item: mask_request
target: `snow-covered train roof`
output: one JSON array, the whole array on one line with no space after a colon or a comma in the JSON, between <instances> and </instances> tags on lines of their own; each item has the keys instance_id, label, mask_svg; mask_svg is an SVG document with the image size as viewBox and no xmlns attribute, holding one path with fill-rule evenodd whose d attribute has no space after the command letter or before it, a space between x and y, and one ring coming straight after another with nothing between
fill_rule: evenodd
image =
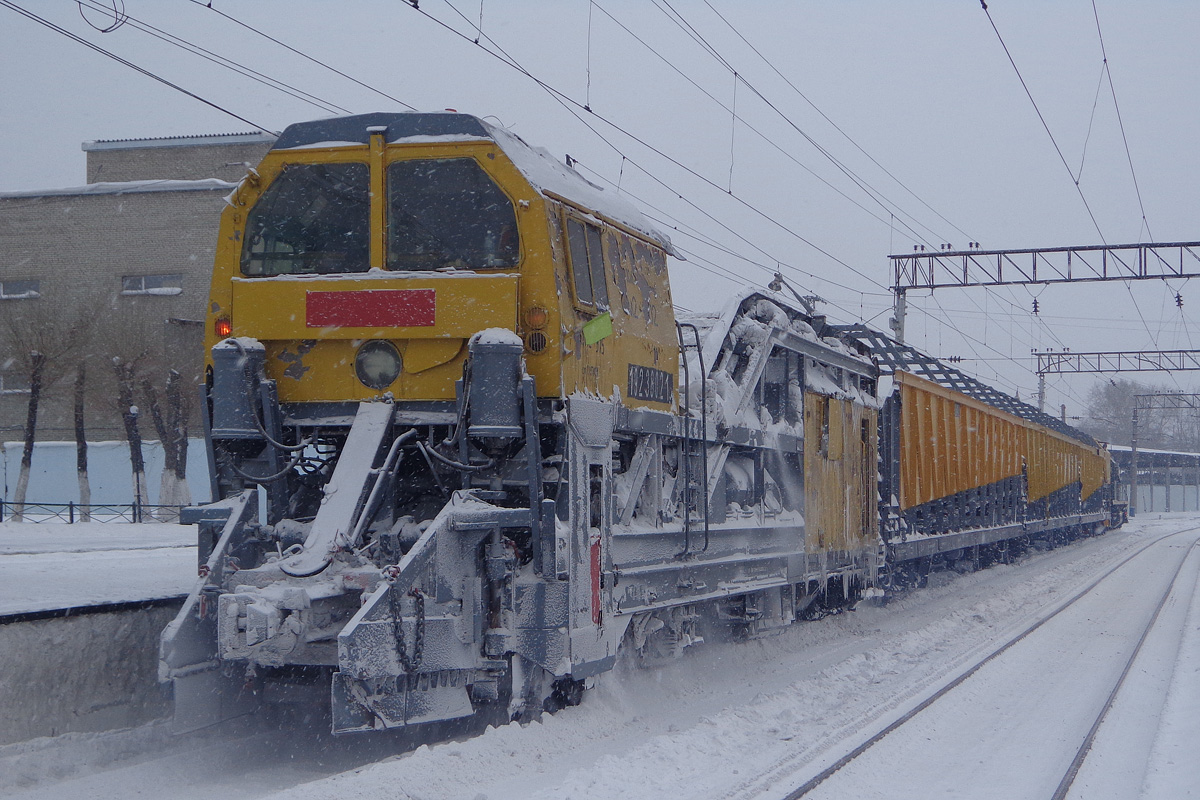
<instances>
[{"instance_id":1,"label":"snow-covered train roof","mask_svg":"<svg viewBox=\"0 0 1200 800\"><path fill-rule=\"evenodd\" d=\"M353 115L293 124L281 133L271 150L360 145L369 143L369 128L386 128L385 138L388 143L415 142L450 142L480 140L494 141L539 193L556 196L642 234L675 256L669 236L652 224L635 206L618 195L590 182L542 148L531 146L515 134L471 115L452 112L423 113L403 112Z\"/></svg>"},{"instance_id":2,"label":"snow-covered train roof","mask_svg":"<svg viewBox=\"0 0 1200 800\"><path fill-rule=\"evenodd\" d=\"M777 316L767 306L775 306L781 314L786 309L786 318L780 318L777 322L777 327L790 330L795 335L819 344L823 347L862 364L865 368L874 368L871 359L854 350L836 337L821 337L810 322L813 317L794 300L779 292L752 286L745 286L733 294L719 313L676 314L678 321L696 326L701 337L705 365L713 363L733 325L741 312L746 301L757 297L760 308L756 312L759 316L770 317Z\"/></svg>"}]
</instances>

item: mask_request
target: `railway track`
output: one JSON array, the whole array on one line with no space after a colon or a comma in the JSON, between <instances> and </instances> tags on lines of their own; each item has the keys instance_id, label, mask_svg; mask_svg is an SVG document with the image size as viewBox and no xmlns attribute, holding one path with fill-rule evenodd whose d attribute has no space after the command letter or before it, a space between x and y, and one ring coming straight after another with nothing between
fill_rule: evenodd
<instances>
[{"instance_id":1,"label":"railway track","mask_svg":"<svg viewBox=\"0 0 1200 800\"><path fill-rule=\"evenodd\" d=\"M173 787L161 796L188 799L220 794L250 800L348 770L327 785L322 780L298 796L317 798L402 792L444 800L483 793L496 798L525 796L618 798L624 796L779 797L845 750L868 730L875 730L937 690L1036 620L1049 615L1101 574L1127 562L1152 539L1159 543L1177 531L1162 527L1145 535L1120 533L1039 554L1017 568L988 570L932 586L886 608L861 610L791 632L792 642L771 638L754 647L702 650L668 669L621 675L621 681L603 688L596 702L528 727L513 726L449 746L429 748L358 773L360 767L410 749L395 742L364 753L368 739L317 734L324 724L270 732L246 719L181 739L147 734L137 741L46 741L44 752L15 761L25 780L7 768L0 748L0 795L42 800L70 795L81 800L115 796L171 778ZM1111 760L1113 734L1146 681L1139 662L1101 730L1070 797L1080 796L1097 767ZM1145 660L1160 651L1165 665L1177 656L1164 632L1175 630L1180 604L1170 603L1142 655ZM1169 578L1172 564L1145 561L1136 572ZM1129 738L1122 733L1116 747L1126 754ZM1043 792L1026 795L1047 798L1055 786L1051 780ZM1131 604L1144 619L1151 604ZM819 797L839 783L834 779L815 792ZM765 679L747 683L747 674L763 675ZM1138 701L1134 712L1145 715L1145 703ZM1106 799L1138 795L1108 792ZM1081 738L1091 721L1077 726ZM1124 758L1147 762L1137 753ZM1126 651L1138 637L1127 636ZM227 767L214 773L215 760Z\"/></svg>"},{"instance_id":2,"label":"railway track","mask_svg":"<svg viewBox=\"0 0 1200 800\"><path fill-rule=\"evenodd\" d=\"M1169 534L1147 543L1123 558L1054 609L972 663L916 705L784 796L785 800L798 800L825 794L817 791L819 787L831 788L826 783L845 768L853 764L882 742L893 740L896 734L925 712L961 687L980 671L1047 625L1077 607L1080 602L1092 596L1118 573L1151 549L1182 536L1200 531L1200 527L1192 527ZM1187 546L1147 620L1135 634L1138 641L1124 660L1103 701L1090 717L1090 724L1050 797L1061 800L1070 796L1073 784L1087 758L1097 734L1113 706L1170 596L1176 589L1186 563L1200 542L1197 537Z\"/></svg>"}]
</instances>

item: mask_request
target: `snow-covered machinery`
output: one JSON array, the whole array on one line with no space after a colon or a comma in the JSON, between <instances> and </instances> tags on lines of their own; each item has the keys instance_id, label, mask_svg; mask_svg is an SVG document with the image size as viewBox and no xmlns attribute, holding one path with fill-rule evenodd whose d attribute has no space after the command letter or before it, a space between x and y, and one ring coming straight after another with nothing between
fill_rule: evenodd
<instances>
[{"instance_id":1,"label":"snow-covered machinery","mask_svg":"<svg viewBox=\"0 0 1200 800\"><path fill-rule=\"evenodd\" d=\"M177 726L196 727L268 704L331 702L334 732L373 730L486 714L504 718L577 702L587 680L613 666L620 648L641 659L667 659L711 635L754 636L792 622L819 598L846 597L873 581L879 568L876 369L864 349L776 291L745 290L716 315L676 321L666 271L670 242L633 208L512 134L468 115L369 114L290 126L230 198L222 223L210 303L205 401L214 504L189 511L200 530L200 578L180 614L163 635L161 677L174 683Z\"/></svg>"}]
</instances>

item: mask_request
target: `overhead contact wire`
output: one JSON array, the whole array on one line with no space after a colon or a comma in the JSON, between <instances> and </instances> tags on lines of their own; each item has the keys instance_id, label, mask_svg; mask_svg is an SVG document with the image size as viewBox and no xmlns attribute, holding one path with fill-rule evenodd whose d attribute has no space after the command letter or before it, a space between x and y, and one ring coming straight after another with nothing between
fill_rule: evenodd
<instances>
[{"instance_id":1,"label":"overhead contact wire","mask_svg":"<svg viewBox=\"0 0 1200 800\"><path fill-rule=\"evenodd\" d=\"M1009 49L990 14L985 0L981 0L981 5L984 12L1023 88L1064 167L1067 171L1102 242L1108 244L1082 189L1079 180L1072 171L1065 157L1034 98Z\"/></svg>"},{"instance_id":2,"label":"overhead contact wire","mask_svg":"<svg viewBox=\"0 0 1200 800\"><path fill-rule=\"evenodd\" d=\"M1143 203L1138 180L1132 159L1128 141L1112 78L1095 0L1092 0L1092 7L1103 60L1103 70L1108 80L1127 159L1129 165L1143 223L1150 241L1154 241Z\"/></svg>"},{"instance_id":3,"label":"overhead contact wire","mask_svg":"<svg viewBox=\"0 0 1200 800\"><path fill-rule=\"evenodd\" d=\"M674 72L711 100L721 109L731 114L733 120L755 134L779 153L812 177L865 213L883 224L888 224L887 220L877 214L799 160L794 153L765 134L762 130L748 122L743 116L736 114L736 108L726 104L682 70L600 4L595 2L595 7ZM925 236L912 228L905 219L899 218L899 222L917 241L932 246ZM736 82L744 82L744 78L739 74L733 72L736 98ZM731 134L731 163L733 159Z\"/></svg>"},{"instance_id":4,"label":"overhead contact wire","mask_svg":"<svg viewBox=\"0 0 1200 800\"><path fill-rule=\"evenodd\" d=\"M706 6L779 77L806 103L873 164L927 209L956 231L969 239L974 240L972 236L968 234L939 212L878 161L821 109L782 72L719 11L708 0L704 0Z\"/></svg>"},{"instance_id":5,"label":"overhead contact wire","mask_svg":"<svg viewBox=\"0 0 1200 800\"><path fill-rule=\"evenodd\" d=\"M593 110L585 108L581 103L535 75L506 53L492 38L483 33L483 37L497 48L495 52L481 44L477 45L486 53L527 77L558 100L560 104L584 111L708 186L733 199L745 208L822 255L880 288L887 288L875 279L867 275L795 231L738 195L730 193L714 181L676 159L657 147ZM623 156L654 180L681 198L681 194L631 158L577 113L571 112L616 153ZM474 44L471 38L417 6L412 6L416 11L461 39ZM449 1L445 2L470 25L474 25Z\"/></svg>"},{"instance_id":6,"label":"overhead contact wire","mask_svg":"<svg viewBox=\"0 0 1200 800\"><path fill-rule=\"evenodd\" d=\"M269 87L273 88L327 112L351 113L350 110L227 58L181 37L176 36L127 14L123 14L123 24L131 24L133 28L171 45L177 47ZM84 3L93 9L107 10L94 0L77 0L82 9Z\"/></svg>"},{"instance_id":7,"label":"overhead contact wire","mask_svg":"<svg viewBox=\"0 0 1200 800\"><path fill-rule=\"evenodd\" d=\"M394 102L409 110L416 111L415 107L328 64L224 12L212 7L212 3L201 0L189 0L194 4L207 8L228 21L272 42L277 45L331 72L340 76L365 89ZM481 4L480 18L482 24L482 2Z\"/></svg>"},{"instance_id":8,"label":"overhead contact wire","mask_svg":"<svg viewBox=\"0 0 1200 800\"><path fill-rule=\"evenodd\" d=\"M852 170L817 141L752 84L739 74L730 62L724 57L666 0L653 0L655 6L674 23L698 43L726 69L740 79L742 83L825 158L845 177L885 211L892 215L898 213L904 217L911 217L914 223L938 239L944 240L944 238L905 212L893 201ZM915 237L923 242L924 238L914 233ZM911 229L908 224L904 222L905 227ZM663 4L669 11L663 10Z\"/></svg>"},{"instance_id":9,"label":"overhead contact wire","mask_svg":"<svg viewBox=\"0 0 1200 800\"><path fill-rule=\"evenodd\" d=\"M0 0L0 5L16 12L42 25L139 73L227 115L247 124L260 131L271 133L276 133L268 128L252 121L167 79L75 34L58 25L23 8L10 0Z\"/></svg>"}]
</instances>

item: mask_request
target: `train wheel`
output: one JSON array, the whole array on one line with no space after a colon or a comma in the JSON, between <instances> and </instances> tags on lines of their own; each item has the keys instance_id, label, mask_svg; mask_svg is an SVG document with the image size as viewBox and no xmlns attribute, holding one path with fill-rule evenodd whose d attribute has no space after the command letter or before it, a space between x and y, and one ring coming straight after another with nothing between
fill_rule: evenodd
<instances>
[{"instance_id":1,"label":"train wheel","mask_svg":"<svg viewBox=\"0 0 1200 800\"><path fill-rule=\"evenodd\" d=\"M570 675L554 680L550 696L544 701L543 709L548 712L553 713L565 707L580 705L582 701L585 685L583 680L575 680Z\"/></svg>"},{"instance_id":2,"label":"train wheel","mask_svg":"<svg viewBox=\"0 0 1200 800\"><path fill-rule=\"evenodd\" d=\"M512 656L512 689L509 709L511 721L522 723L530 722L538 718L543 713L554 713L565 707L577 705L581 702L584 690L584 681L573 679L570 675L557 677L536 664L520 656Z\"/></svg>"}]
</instances>

